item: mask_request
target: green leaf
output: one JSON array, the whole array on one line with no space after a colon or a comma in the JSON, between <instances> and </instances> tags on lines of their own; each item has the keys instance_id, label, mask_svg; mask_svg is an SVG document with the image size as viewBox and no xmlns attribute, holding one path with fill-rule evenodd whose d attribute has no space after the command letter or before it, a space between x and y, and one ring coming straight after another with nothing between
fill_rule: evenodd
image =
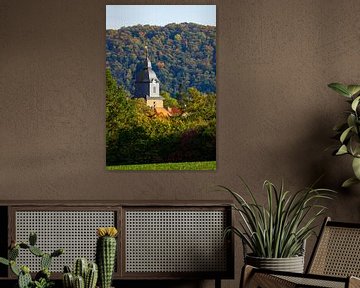
<instances>
[{"instance_id":1,"label":"green leaf","mask_svg":"<svg viewBox=\"0 0 360 288\"><path fill-rule=\"evenodd\" d=\"M340 139L341 143L345 143L344 142L346 139L349 133L352 129L354 127L350 126L352 127L349 127L341 134Z\"/></svg>"},{"instance_id":2,"label":"green leaf","mask_svg":"<svg viewBox=\"0 0 360 288\"><path fill-rule=\"evenodd\" d=\"M5 265L9 265L9 260L2 257L0 257L0 263Z\"/></svg>"},{"instance_id":3,"label":"green leaf","mask_svg":"<svg viewBox=\"0 0 360 288\"><path fill-rule=\"evenodd\" d=\"M36 246L31 246L30 245L29 250L33 255L40 257L44 255L44 252L41 251L40 248L39 248Z\"/></svg>"},{"instance_id":4,"label":"green leaf","mask_svg":"<svg viewBox=\"0 0 360 288\"><path fill-rule=\"evenodd\" d=\"M358 105L360 100L360 96L356 97L353 101L351 105L352 110L355 111L356 111Z\"/></svg>"},{"instance_id":5,"label":"green leaf","mask_svg":"<svg viewBox=\"0 0 360 288\"><path fill-rule=\"evenodd\" d=\"M351 96L353 96L358 93L360 92L360 85L352 84L353 85L349 85L348 84L347 89Z\"/></svg>"},{"instance_id":6,"label":"green leaf","mask_svg":"<svg viewBox=\"0 0 360 288\"><path fill-rule=\"evenodd\" d=\"M353 160L352 165L353 170L355 175L357 178L358 179L360 180L360 158L356 158L356 156Z\"/></svg>"},{"instance_id":7,"label":"green leaf","mask_svg":"<svg viewBox=\"0 0 360 288\"><path fill-rule=\"evenodd\" d=\"M17 266L15 261L10 261L10 267L13 273L18 276L19 275L21 271L19 267Z\"/></svg>"},{"instance_id":8,"label":"green leaf","mask_svg":"<svg viewBox=\"0 0 360 288\"><path fill-rule=\"evenodd\" d=\"M346 145L342 145L338 150L336 153L336 155L343 155L348 153L348 151Z\"/></svg>"},{"instance_id":9,"label":"green leaf","mask_svg":"<svg viewBox=\"0 0 360 288\"><path fill-rule=\"evenodd\" d=\"M51 258L50 254L45 253L44 255L43 253L43 257L42 255L40 266L41 264L41 269L45 269L45 268L49 269L51 264L52 256Z\"/></svg>"},{"instance_id":10,"label":"green leaf","mask_svg":"<svg viewBox=\"0 0 360 288\"><path fill-rule=\"evenodd\" d=\"M360 180L355 177L353 177L348 179L342 183L342 187L347 188L353 185L358 184L360 183Z\"/></svg>"},{"instance_id":11,"label":"green leaf","mask_svg":"<svg viewBox=\"0 0 360 288\"><path fill-rule=\"evenodd\" d=\"M350 138L348 145L348 149L354 157L359 157L360 155L360 139L358 135L352 135Z\"/></svg>"},{"instance_id":12,"label":"green leaf","mask_svg":"<svg viewBox=\"0 0 360 288\"><path fill-rule=\"evenodd\" d=\"M347 119L347 123L349 127L351 126L355 126L356 124L356 116L352 113L350 113Z\"/></svg>"},{"instance_id":13,"label":"green leaf","mask_svg":"<svg viewBox=\"0 0 360 288\"><path fill-rule=\"evenodd\" d=\"M18 258L19 253L19 249L18 247L20 246L15 246L15 247L9 250L8 253L9 260L16 260L17 256Z\"/></svg>"},{"instance_id":14,"label":"green leaf","mask_svg":"<svg viewBox=\"0 0 360 288\"><path fill-rule=\"evenodd\" d=\"M330 83L332 84L328 84L328 87L332 89L336 92L345 97L350 98L351 96L350 92L348 91L347 86L340 83Z\"/></svg>"}]
</instances>

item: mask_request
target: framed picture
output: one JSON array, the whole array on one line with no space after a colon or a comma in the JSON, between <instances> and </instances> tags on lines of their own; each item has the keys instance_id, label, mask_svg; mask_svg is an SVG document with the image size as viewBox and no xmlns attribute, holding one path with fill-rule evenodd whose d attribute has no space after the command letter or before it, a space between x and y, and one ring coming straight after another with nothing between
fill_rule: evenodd
<instances>
[{"instance_id":1,"label":"framed picture","mask_svg":"<svg viewBox=\"0 0 360 288\"><path fill-rule=\"evenodd\" d=\"M216 5L107 5L106 10L106 160L107 170L216 170Z\"/></svg>"}]
</instances>

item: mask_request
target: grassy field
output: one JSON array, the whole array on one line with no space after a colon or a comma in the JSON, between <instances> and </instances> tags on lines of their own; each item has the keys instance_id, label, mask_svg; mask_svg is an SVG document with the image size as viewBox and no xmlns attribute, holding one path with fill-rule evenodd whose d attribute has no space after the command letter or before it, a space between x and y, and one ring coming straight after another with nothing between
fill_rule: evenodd
<instances>
[{"instance_id":1,"label":"grassy field","mask_svg":"<svg viewBox=\"0 0 360 288\"><path fill-rule=\"evenodd\" d=\"M129 165L107 166L107 170L216 170L216 161L205 161L203 162L190 162L168 163L146 164Z\"/></svg>"}]
</instances>

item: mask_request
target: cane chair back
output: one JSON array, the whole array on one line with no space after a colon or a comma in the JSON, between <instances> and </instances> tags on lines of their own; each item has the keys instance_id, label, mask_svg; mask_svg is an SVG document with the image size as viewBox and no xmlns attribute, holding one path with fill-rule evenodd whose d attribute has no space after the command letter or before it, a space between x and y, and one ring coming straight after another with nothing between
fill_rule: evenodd
<instances>
[{"instance_id":1,"label":"cane chair back","mask_svg":"<svg viewBox=\"0 0 360 288\"><path fill-rule=\"evenodd\" d=\"M360 224L334 222L330 221L330 218L327 218L324 224L317 244L307 270L307 273L320 275L335 276L340 276L344 277L353 276L360 277Z\"/></svg>"},{"instance_id":2,"label":"cane chair back","mask_svg":"<svg viewBox=\"0 0 360 288\"><path fill-rule=\"evenodd\" d=\"M248 265L244 266L241 280L240 287L245 288L271 288L276 287L291 288L304 287L349 288L360 288L360 224L337 222L333 222L330 218L326 218L323 225L305 274L297 273L274 271L255 268Z\"/></svg>"}]
</instances>

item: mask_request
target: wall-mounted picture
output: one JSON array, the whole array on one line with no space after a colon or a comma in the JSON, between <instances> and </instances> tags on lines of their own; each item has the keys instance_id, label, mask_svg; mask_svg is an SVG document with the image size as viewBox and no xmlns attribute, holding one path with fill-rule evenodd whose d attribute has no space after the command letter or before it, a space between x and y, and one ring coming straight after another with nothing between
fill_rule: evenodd
<instances>
[{"instance_id":1,"label":"wall-mounted picture","mask_svg":"<svg viewBox=\"0 0 360 288\"><path fill-rule=\"evenodd\" d=\"M216 170L216 5L106 5L106 166L107 170Z\"/></svg>"}]
</instances>

